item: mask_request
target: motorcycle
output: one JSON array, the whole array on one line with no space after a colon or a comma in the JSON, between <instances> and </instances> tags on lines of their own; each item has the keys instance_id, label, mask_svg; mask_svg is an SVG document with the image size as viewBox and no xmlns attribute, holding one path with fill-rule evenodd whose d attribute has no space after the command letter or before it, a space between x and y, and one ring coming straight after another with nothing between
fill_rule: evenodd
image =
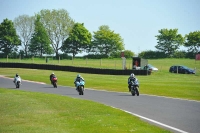
<instances>
[{"instance_id":1,"label":"motorcycle","mask_svg":"<svg viewBox=\"0 0 200 133\"><path fill-rule=\"evenodd\" d=\"M131 91L132 96L135 96L135 93L138 97L139 95L139 83L136 79L135 81L131 81L130 91Z\"/></svg>"},{"instance_id":2,"label":"motorcycle","mask_svg":"<svg viewBox=\"0 0 200 133\"><path fill-rule=\"evenodd\" d=\"M78 81L75 82L77 89L77 90L79 93L79 95L84 95L84 87L85 83L82 79L80 82Z\"/></svg>"},{"instance_id":3,"label":"motorcycle","mask_svg":"<svg viewBox=\"0 0 200 133\"><path fill-rule=\"evenodd\" d=\"M16 78L14 82L16 87L16 88L20 88L21 84L21 79L20 78Z\"/></svg>"},{"instance_id":4,"label":"motorcycle","mask_svg":"<svg viewBox=\"0 0 200 133\"><path fill-rule=\"evenodd\" d=\"M53 87L56 88L57 88L57 78L56 77L52 77L51 81L52 80Z\"/></svg>"}]
</instances>

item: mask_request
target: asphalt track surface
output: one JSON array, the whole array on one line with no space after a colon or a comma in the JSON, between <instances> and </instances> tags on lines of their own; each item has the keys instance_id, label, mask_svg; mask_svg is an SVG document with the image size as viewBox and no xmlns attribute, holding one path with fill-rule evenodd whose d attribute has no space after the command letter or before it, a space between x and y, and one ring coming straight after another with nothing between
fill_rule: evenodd
<instances>
[{"instance_id":1,"label":"asphalt track surface","mask_svg":"<svg viewBox=\"0 0 200 133\"><path fill-rule=\"evenodd\" d=\"M196 101L188 100L177 99L164 97L144 95L137 96L133 96L129 93L110 92L106 91L99 91L91 89L85 89L84 95L79 95L75 88L71 87L62 86L58 86L58 88L52 88L54 86L41 83L37 83L29 81L24 81L23 79L20 89L21 90L36 92L42 92L61 95L70 97L90 100L104 104L124 111L139 117L143 120L173 132L182 133L200 133L200 102ZM0 87L5 88L12 89L16 89L12 79L0 76Z\"/></svg>"}]
</instances>

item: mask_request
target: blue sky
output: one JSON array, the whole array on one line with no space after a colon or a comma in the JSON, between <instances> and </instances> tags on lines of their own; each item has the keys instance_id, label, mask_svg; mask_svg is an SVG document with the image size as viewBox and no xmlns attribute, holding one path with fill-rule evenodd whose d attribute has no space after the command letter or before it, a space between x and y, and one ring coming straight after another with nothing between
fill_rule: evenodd
<instances>
[{"instance_id":1,"label":"blue sky","mask_svg":"<svg viewBox=\"0 0 200 133\"><path fill-rule=\"evenodd\" d=\"M179 34L184 35L194 31L200 30L200 0L0 0L0 23L6 18L12 20L20 15L27 15L32 16L36 13L43 9L66 9L69 13L71 18L77 22L84 23L85 27L92 33L98 30L99 26L104 25L108 25L110 29L115 31L115 33L119 33L124 40L125 48L126 50L130 50L137 54L142 51L149 50L156 50L155 47L157 45L157 41L155 36L158 35L158 30L165 28L170 29L178 28Z\"/></svg>"}]
</instances>

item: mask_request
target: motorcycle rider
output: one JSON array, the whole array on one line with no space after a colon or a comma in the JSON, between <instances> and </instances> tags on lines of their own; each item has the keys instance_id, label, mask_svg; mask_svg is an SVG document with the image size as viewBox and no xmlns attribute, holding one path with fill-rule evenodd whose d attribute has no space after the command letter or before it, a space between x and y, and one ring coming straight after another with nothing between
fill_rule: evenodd
<instances>
[{"instance_id":1,"label":"motorcycle rider","mask_svg":"<svg viewBox=\"0 0 200 133\"><path fill-rule=\"evenodd\" d=\"M21 77L16 73L16 74L15 76L13 81L16 85L16 81L19 80L21 83Z\"/></svg>"},{"instance_id":2,"label":"motorcycle rider","mask_svg":"<svg viewBox=\"0 0 200 133\"><path fill-rule=\"evenodd\" d=\"M82 79L84 82L84 79L79 73L76 77L74 83L77 91L77 87L78 87L76 83L76 82L80 82Z\"/></svg>"},{"instance_id":3,"label":"motorcycle rider","mask_svg":"<svg viewBox=\"0 0 200 133\"><path fill-rule=\"evenodd\" d=\"M54 77L56 77L54 73L52 71L52 75L51 73L50 78L51 84L53 84L52 79Z\"/></svg>"},{"instance_id":4,"label":"motorcycle rider","mask_svg":"<svg viewBox=\"0 0 200 133\"><path fill-rule=\"evenodd\" d=\"M131 81L133 81L137 80L135 81L139 80L135 77L134 73L131 73L129 78L128 79L128 87L130 92L131 90Z\"/></svg>"}]
</instances>

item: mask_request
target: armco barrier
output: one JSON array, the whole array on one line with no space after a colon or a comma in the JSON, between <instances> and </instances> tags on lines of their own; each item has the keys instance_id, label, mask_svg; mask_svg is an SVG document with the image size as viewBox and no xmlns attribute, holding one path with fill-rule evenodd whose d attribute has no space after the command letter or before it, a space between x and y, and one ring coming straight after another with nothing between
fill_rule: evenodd
<instances>
[{"instance_id":1,"label":"armco barrier","mask_svg":"<svg viewBox=\"0 0 200 133\"><path fill-rule=\"evenodd\" d=\"M136 75L149 75L152 73L146 70L125 70L109 69L92 68L81 67L69 66L52 65L48 64L35 64L19 63L14 63L0 62L0 67L7 68L20 68L35 69L52 70L68 71L73 72L85 73L98 74L115 75L130 75L130 73L134 73Z\"/></svg>"}]
</instances>

